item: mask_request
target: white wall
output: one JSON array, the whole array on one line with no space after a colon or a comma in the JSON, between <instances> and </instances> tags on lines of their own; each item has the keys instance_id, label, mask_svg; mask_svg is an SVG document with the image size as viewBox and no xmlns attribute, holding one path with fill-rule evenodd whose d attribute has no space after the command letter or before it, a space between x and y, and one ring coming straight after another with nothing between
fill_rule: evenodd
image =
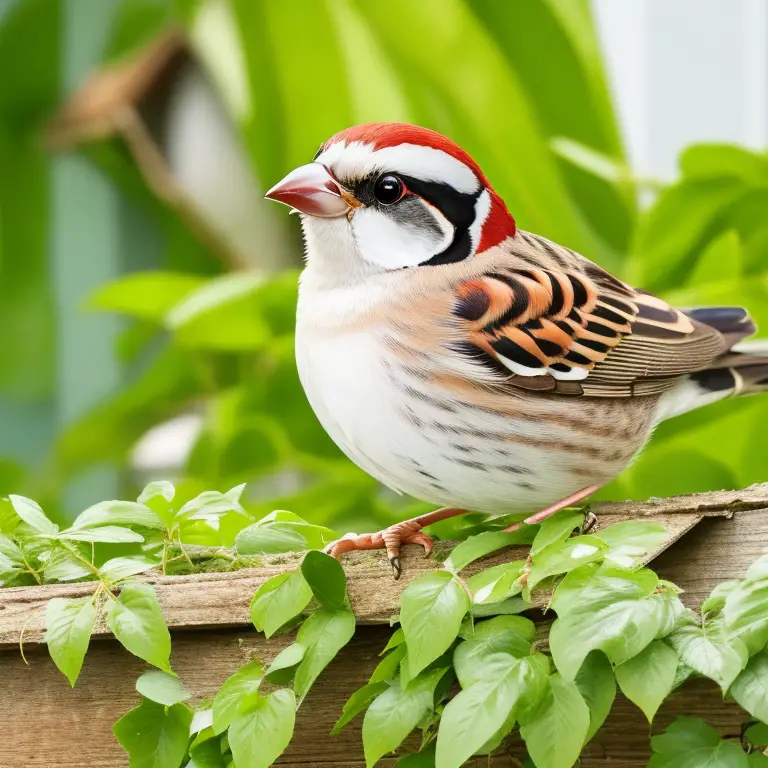
<instances>
[{"instance_id":1,"label":"white wall","mask_svg":"<svg viewBox=\"0 0 768 768\"><path fill-rule=\"evenodd\" d=\"M728 141L763 149L768 146L768 0L592 0L631 162L639 175L669 180L676 175L676 157L682 147L696 141Z\"/></svg>"}]
</instances>

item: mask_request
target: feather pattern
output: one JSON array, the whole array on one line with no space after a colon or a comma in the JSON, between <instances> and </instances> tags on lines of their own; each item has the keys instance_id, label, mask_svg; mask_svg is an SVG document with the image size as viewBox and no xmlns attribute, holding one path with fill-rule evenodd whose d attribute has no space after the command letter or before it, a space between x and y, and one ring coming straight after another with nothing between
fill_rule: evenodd
<instances>
[{"instance_id":1,"label":"feather pattern","mask_svg":"<svg viewBox=\"0 0 768 768\"><path fill-rule=\"evenodd\" d=\"M513 385L569 395L579 394L596 397L623 397L660 393L675 385L676 377L705 368L726 349L725 339L717 330L646 292L635 290L572 251L526 232L509 241L512 256L526 256L533 248L548 257L548 268L494 267L484 275L459 283L453 313L462 320L469 345L513 373Z\"/></svg>"}]
</instances>

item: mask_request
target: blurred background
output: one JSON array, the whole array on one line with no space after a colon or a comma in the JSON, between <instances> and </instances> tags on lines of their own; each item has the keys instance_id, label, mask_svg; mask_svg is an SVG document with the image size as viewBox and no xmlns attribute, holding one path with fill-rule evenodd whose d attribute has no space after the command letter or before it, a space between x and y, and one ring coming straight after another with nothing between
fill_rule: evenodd
<instances>
[{"instance_id":1,"label":"blurred background","mask_svg":"<svg viewBox=\"0 0 768 768\"><path fill-rule=\"evenodd\" d=\"M341 530L373 530L425 505L386 492L343 457L322 431L303 397L293 362L292 331L301 247L298 223L261 194L289 170L310 160L322 140L352 123L403 119L445 132L475 156L522 226L576 249L623 277L682 305L733 303L747 305L768 334L768 3L762 0L389 0L0 0L0 494L21 493L38 499L52 517L67 519L101 498L132 498L149 479L174 479L182 498L248 481L246 504L255 516L280 507ZM663 425L640 460L601 495L621 499L740 486L767 479L768 397L722 403Z\"/></svg>"}]
</instances>

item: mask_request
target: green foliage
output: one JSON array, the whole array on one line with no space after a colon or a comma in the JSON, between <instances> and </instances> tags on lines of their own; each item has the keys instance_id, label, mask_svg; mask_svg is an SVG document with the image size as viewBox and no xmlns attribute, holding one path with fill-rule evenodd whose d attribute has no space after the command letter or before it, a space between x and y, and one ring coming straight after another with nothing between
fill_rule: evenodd
<instances>
[{"instance_id":1,"label":"green foliage","mask_svg":"<svg viewBox=\"0 0 768 768\"><path fill-rule=\"evenodd\" d=\"M735 742L722 740L714 729L701 720L687 717L679 717L667 730L663 735L651 737L653 756L648 764L648 768L717 768L749 768L760 763L752 763L739 744Z\"/></svg>"}]
</instances>

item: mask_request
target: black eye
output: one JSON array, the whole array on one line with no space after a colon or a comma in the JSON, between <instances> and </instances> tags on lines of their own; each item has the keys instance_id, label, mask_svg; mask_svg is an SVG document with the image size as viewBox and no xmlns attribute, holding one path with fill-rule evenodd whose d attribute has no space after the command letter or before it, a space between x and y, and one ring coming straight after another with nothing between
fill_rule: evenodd
<instances>
[{"instance_id":1,"label":"black eye","mask_svg":"<svg viewBox=\"0 0 768 768\"><path fill-rule=\"evenodd\" d=\"M405 187L402 181L397 177L393 175L383 175L376 180L374 187L374 195L377 201L384 205L390 205L399 201L405 195Z\"/></svg>"}]
</instances>

